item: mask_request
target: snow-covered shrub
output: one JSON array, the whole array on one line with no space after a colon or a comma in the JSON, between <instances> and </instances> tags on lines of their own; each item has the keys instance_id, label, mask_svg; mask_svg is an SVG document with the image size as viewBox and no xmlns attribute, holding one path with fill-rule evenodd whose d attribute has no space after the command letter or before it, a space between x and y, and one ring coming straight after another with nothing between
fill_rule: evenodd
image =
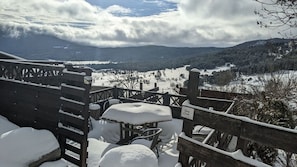
<instances>
[{"instance_id":1,"label":"snow-covered shrub","mask_svg":"<svg viewBox=\"0 0 297 167\"><path fill-rule=\"evenodd\" d=\"M284 79L284 77L280 75L276 76L272 76L269 80L261 79L263 83L264 87L263 89L259 87L255 86L251 87L251 91L250 93L254 95L252 99L248 99L244 97L238 98L238 102L234 111L236 115L246 116L250 118L258 121L293 129L297 126L296 115L297 115L296 108L297 104L295 100L297 95L297 80L291 77ZM248 155L256 159L259 159L264 162L271 165L275 164L277 159L282 159L277 156L280 156L277 149L272 148L260 145L256 143L248 143ZM288 152L287 154L286 162L282 162L284 166L289 166L291 159L292 155Z\"/></svg>"}]
</instances>

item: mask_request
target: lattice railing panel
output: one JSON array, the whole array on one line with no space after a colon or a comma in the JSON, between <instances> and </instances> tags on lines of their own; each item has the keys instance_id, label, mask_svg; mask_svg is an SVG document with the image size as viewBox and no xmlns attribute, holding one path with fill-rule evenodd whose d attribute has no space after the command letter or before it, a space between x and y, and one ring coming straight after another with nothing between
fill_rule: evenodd
<instances>
[{"instance_id":1,"label":"lattice railing panel","mask_svg":"<svg viewBox=\"0 0 297 167\"><path fill-rule=\"evenodd\" d=\"M106 88L108 89L97 90L99 91L94 91L90 93L90 102L93 103L97 103L101 101L103 101L112 97L113 97L113 88Z\"/></svg>"},{"instance_id":2,"label":"lattice railing panel","mask_svg":"<svg viewBox=\"0 0 297 167\"><path fill-rule=\"evenodd\" d=\"M51 65L26 62L20 62L12 60L0 60L0 77L10 79L22 81L52 85L56 85L60 84L62 73L64 66ZM55 80L53 80L53 77L55 77Z\"/></svg>"}]
</instances>

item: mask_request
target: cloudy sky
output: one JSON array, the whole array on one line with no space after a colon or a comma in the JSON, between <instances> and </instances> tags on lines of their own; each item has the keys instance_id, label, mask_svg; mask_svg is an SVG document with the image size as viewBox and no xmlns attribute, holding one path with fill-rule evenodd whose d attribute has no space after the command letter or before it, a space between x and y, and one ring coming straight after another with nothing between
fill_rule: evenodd
<instances>
[{"instance_id":1,"label":"cloudy sky","mask_svg":"<svg viewBox=\"0 0 297 167\"><path fill-rule=\"evenodd\" d=\"M59 38L77 42L81 42L101 47L133 46L146 45L183 46L190 47L216 46L221 47L235 45L245 41L278 37L276 31L269 29L263 29L256 25L258 17L254 14L254 10L260 8L258 4L252 0L0 0L0 29L9 32L9 35L16 38L25 33L31 32L54 35Z\"/></svg>"}]
</instances>

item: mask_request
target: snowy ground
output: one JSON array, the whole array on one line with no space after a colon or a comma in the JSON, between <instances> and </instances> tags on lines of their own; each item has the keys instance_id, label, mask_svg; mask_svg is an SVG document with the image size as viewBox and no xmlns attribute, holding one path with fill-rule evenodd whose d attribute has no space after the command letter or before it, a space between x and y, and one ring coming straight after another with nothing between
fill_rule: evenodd
<instances>
[{"instance_id":1,"label":"snowy ground","mask_svg":"<svg viewBox=\"0 0 297 167\"><path fill-rule=\"evenodd\" d=\"M140 78L136 85L133 84L133 89L139 89L140 82L144 83L143 84L143 90L148 90L154 88L155 82L159 88L159 92L163 93L168 92L171 94L175 94L178 92L178 88L184 86L184 82L188 80L189 72L187 69L188 65L179 68L159 70L158 74L158 70L143 72L133 72L132 76L137 76ZM267 81L273 78L275 79L279 79L286 82L291 79L297 79L297 71L279 71L281 72L270 73L258 75L238 75L236 79L227 85L225 86L221 86L211 85L205 82L203 88L215 90L235 92L242 93L248 93L251 91L251 87L255 86L261 89L265 83ZM92 73L93 83L94 86L107 86L109 87L118 86L120 82L115 81L119 79L122 80L127 78L127 74L117 74L112 70L99 70ZM226 64L226 65L212 69L198 69L201 75L206 75L211 76L213 72L216 72L230 70L231 67L236 67L232 64ZM78 65L99 64L108 62L89 61L85 62L75 61L74 60L73 64ZM123 88L128 88L122 85L121 85Z\"/></svg>"},{"instance_id":2,"label":"snowy ground","mask_svg":"<svg viewBox=\"0 0 297 167\"><path fill-rule=\"evenodd\" d=\"M176 94L179 90L177 89L184 86L184 82L188 80L189 72L186 68L187 68L187 66L183 66L183 67L172 69L158 70L151 71L143 72L135 72L131 75L140 77L141 78L133 88L135 89L139 89L139 81L143 82L143 90L148 90L154 88L154 84L156 83L159 88L159 92L164 93L168 92L171 94ZM114 81L118 79L124 80L123 79L127 78L127 74L114 74L114 70L99 70L101 71L97 71L93 72L92 76L93 80L93 85L96 86L115 86L119 84L119 82ZM210 75L214 72L229 70L234 65L228 65L230 66L225 65L227 66L218 67L214 69L208 70L199 70L201 75Z\"/></svg>"},{"instance_id":3,"label":"snowy ground","mask_svg":"<svg viewBox=\"0 0 297 167\"><path fill-rule=\"evenodd\" d=\"M263 90L265 84L269 81L273 79L273 80L282 82L285 84L289 82L290 81L297 81L297 71L278 71L280 72L262 74L252 75L241 75L237 77L234 81L231 81L228 85L222 86L211 85L206 83L204 84L204 88L214 90L243 93L251 93L253 87L257 87L259 90Z\"/></svg>"}]
</instances>

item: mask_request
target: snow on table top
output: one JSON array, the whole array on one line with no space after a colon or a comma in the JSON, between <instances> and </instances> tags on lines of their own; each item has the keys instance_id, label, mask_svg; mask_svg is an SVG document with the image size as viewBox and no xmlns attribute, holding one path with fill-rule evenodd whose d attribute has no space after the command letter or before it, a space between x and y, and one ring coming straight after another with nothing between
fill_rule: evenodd
<instances>
[{"instance_id":1,"label":"snow on table top","mask_svg":"<svg viewBox=\"0 0 297 167\"><path fill-rule=\"evenodd\" d=\"M116 104L111 106L103 113L102 118L105 119L123 123L126 123L136 125L141 125L141 124L157 122L168 121L172 120L172 116L170 107L152 104L144 103L138 102L140 103L126 103Z\"/></svg>"}]
</instances>

